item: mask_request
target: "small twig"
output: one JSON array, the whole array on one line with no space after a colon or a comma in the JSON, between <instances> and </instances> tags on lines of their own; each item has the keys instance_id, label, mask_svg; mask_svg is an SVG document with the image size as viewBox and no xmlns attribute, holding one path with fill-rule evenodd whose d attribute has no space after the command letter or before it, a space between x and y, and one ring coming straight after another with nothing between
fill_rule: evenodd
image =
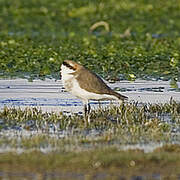
<instances>
[{"instance_id":1,"label":"small twig","mask_svg":"<svg viewBox=\"0 0 180 180\"><path fill-rule=\"evenodd\" d=\"M131 36L131 29L129 28L127 28L122 35L121 33L120 36L122 38Z\"/></svg>"},{"instance_id":2,"label":"small twig","mask_svg":"<svg viewBox=\"0 0 180 180\"><path fill-rule=\"evenodd\" d=\"M104 27L107 33L108 31L109 33L110 29L109 24L108 23L104 21L99 21L101 22L97 22L90 27L90 32L92 33L96 28L100 26L104 26Z\"/></svg>"}]
</instances>

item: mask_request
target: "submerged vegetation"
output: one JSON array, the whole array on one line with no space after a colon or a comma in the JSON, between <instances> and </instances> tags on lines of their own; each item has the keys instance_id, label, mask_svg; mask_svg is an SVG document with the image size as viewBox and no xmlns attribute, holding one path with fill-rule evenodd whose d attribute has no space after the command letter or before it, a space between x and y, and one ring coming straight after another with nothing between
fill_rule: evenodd
<instances>
[{"instance_id":1,"label":"submerged vegetation","mask_svg":"<svg viewBox=\"0 0 180 180\"><path fill-rule=\"evenodd\" d=\"M28 1L9 1L1 0L0 3L0 62L0 77L18 76L32 79L37 78L52 77L59 78L59 73L60 65L64 59L70 59L81 62L84 65L97 73L101 74L104 78L113 80L126 79L133 80L140 77L143 78L155 77L158 79L172 79L172 82L177 81L179 77L180 47L180 37L179 39L180 25L179 18L180 4L180 0L166 1L133 1L129 0L125 1L121 0L89 1L70 1L63 0L59 1L41 0L37 2L32 0Z\"/></svg>"},{"instance_id":2,"label":"submerged vegetation","mask_svg":"<svg viewBox=\"0 0 180 180\"><path fill-rule=\"evenodd\" d=\"M7 132L12 129L22 133L25 131L27 135L29 132L33 132L34 136L29 139L27 145L26 140L26 136L21 138L22 141L13 139L12 143L8 139L8 144L14 146L26 147L30 148L45 147L49 146L56 149L60 146L60 150L66 151L66 145L69 147L75 145L80 150L85 148L87 144L89 148L95 144L100 147L104 145L107 146L115 145L119 146L127 144L134 144L150 142L155 143L159 142L168 143L177 142L180 137L178 136L180 125L180 104L172 100L168 103L164 104L151 104L129 103L118 106L114 106L93 110L90 115L91 123L86 124L82 115L75 114L68 116L61 113L43 113L40 109L34 108L25 108L24 110L20 109L4 107L4 110L0 112L1 126L1 131ZM5 139L1 139L1 144L5 143Z\"/></svg>"},{"instance_id":3,"label":"submerged vegetation","mask_svg":"<svg viewBox=\"0 0 180 180\"><path fill-rule=\"evenodd\" d=\"M135 178L136 176L149 178L153 176L162 177L168 179L174 179L178 178L180 163L179 155L180 149L178 142L180 142L180 104L171 99L170 103L160 104L143 104L136 102L131 102L117 106L112 106L98 109L91 112L91 123L87 126L84 122L83 116L76 114L69 116L59 113L52 112L52 113L43 112L39 109L35 108L25 108L25 109L5 107L0 113L1 137L0 142L1 152L4 148L7 153L0 154L0 171L5 172L6 177L15 176L9 170L13 171L16 177L20 176L44 178L55 179L61 178L72 179L93 179L97 176L103 176L103 179ZM140 146L148 146L144 149ZM8 148L11 149L8 154Z\"/></svg>"}]
</instances>

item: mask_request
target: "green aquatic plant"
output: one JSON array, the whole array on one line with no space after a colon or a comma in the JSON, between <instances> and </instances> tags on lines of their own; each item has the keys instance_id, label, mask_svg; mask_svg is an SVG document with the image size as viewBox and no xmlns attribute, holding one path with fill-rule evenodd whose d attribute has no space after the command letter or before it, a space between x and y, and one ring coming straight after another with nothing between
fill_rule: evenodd
<instances>
[{"instance_id":1,"label":"green aquatic plant","mask_svg":"<svg viewBox=\"0 0 180 180\"><path fill-rule=\"evenodd\" d=\"M1 61L0 66L0 77L22 77L31 80L38 78L43 79L46 77L59 79L60 64L66 59L71 59L81 63L110 81L114 81L123 79L134 80L137 78L151 78L167 80L172 79L172 85L175 87L173 80L179 81L179 56L180 40L179 35L180 25L178 16L180 7L175 4L179 4L179 0L167 1L162 6L162 2L153 0L149 2L135 0L135 1L112 0L103 2L97 1L90 1L86 2L80 1L74 1L70 3L64 0L60 1L40 0L38 3L31 0L23 3L19 0L15 2L11 0L8 2L0 0L0 22L1 26L0 35L0 57ZM103 33L104 29L93 29L92 33L89 33L93 24L97 22L104 22L106 29L106 33Z\"/></svg>"},{"instance_id":2,"label":"green aquatic plant","mask_svg":"<svg viewBox=\"0 0 180 180\"><path fill-rule=\"evenodd\" d=\"M152 172L160 166L165 168L170 163L178 166L179 160L178 152L180 147L174 143L179 142L180 138L178 134L178 130L180 126L179 121L174 121L174 117L179 116L179 110L180 104L171 99L170 103L160 104L144 104L136 102L130 102L115 106L111 105L108 107L95 109L90 113L91 123L87 125L84 123L84 119L82 115L74 114L67 115L60 112L43 112L41 109L29 107L25 109L4 107L0 112L1 127L0 134L0 146L5 152L0 154L0 170L8 170L10 161L13 168L17 160L19 169L22 163L26 170L38 169L36 165L41 164L41 169L51 171L52 169L72 171L75 167L84 172L84 168L90 167L94 170L101 169L114 168L114 172L121 167L126 167L131 169L137 167L143 169L145 164L156 168L152 168ZM129 150L123 151L121 150L129 146L136 147L138 150ZM139 149L142 145L147 147L143 150L149 152L145 153ZM152 153L147 151L149 146L156 150ZM173 168L173 172L177 172L177 168ZM9 150L15 153L6 153ZM15 152L21 153L17 155Z\"/></svg>"},{"instance_id":3,"label":"green aquatic plant","mask_svg":"<svg viewBox=\"0 0 180 180\"><path fill-rule=\"evenodd\" d=\"M144 131L148 130L163 132L170 131L170 122L176 123L177 125L179 124L180 104L171 99L170 103L160 104L141 104L137 102L124 103L118 106L111 105L108 107L102 108L98 108L92 111L90 115L91 123L89 123L87 128L84 122L83 116L76 114L66 115L61 112L60 113L50 112L52 113L44 112L40 109L27 107L24 110L19 108L11 108L5 107L0 113L0 118L4 120L9 125L20 123L25 123L28 121L34 121L36 125L40 128L45 124L43 123L50 124L56 124L59 129L67 129L71 128L75 129L77 128L84 129L88 128L93 129L98 129L107 130L112 128L117 129L128 129L131 131L138 131L138 129ZM168 122L164 121L164 116L168 116Z\"/></svg>"}]
</instances>

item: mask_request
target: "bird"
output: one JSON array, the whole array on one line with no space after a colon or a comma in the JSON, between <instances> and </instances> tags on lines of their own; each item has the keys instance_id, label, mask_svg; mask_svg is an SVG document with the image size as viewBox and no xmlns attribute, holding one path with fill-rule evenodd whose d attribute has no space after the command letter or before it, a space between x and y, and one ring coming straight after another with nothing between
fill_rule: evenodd
<instances>
[{"instance_id":1,"label":"bird","mask_svg":"<svg viewBox=\"0 0 180 180\"><path fill-rule=\"evenodd\" d=\"M128 97L116 92L109 87L99 76L82 65L71 60L64 60L61 66L61 75L62 83L66 90L67 91L71 93L73 95L81 99L84 105L84 111L85 119L89 113L91 108L89 102L91 100L117 100L121 102L128 99Z\"/></svg>"}]
</instances>

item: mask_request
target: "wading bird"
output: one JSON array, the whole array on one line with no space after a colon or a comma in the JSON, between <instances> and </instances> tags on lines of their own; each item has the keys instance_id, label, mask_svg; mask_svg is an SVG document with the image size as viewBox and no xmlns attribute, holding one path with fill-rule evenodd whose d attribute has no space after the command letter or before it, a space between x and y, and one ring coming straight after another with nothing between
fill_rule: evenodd
<instances>
[{"instance_id":1,"label":"wading bird","mask_svg":"<svg viewBox=\"0 0 180 180\"><path fill-rule=\"evenodd\" d=\"M113 90L108 86L105 83L100 77L83 66L73 61L69 60L66 60L62 63L61 68L61 72L62 82L65 89L73 95L79 98L83 101L84 107L85 120L90 111L90 107L89 100L117 100L121 102L122 102L127 99L129 99L127 97L118 93Z\"/></svg>"}]
</instances>

